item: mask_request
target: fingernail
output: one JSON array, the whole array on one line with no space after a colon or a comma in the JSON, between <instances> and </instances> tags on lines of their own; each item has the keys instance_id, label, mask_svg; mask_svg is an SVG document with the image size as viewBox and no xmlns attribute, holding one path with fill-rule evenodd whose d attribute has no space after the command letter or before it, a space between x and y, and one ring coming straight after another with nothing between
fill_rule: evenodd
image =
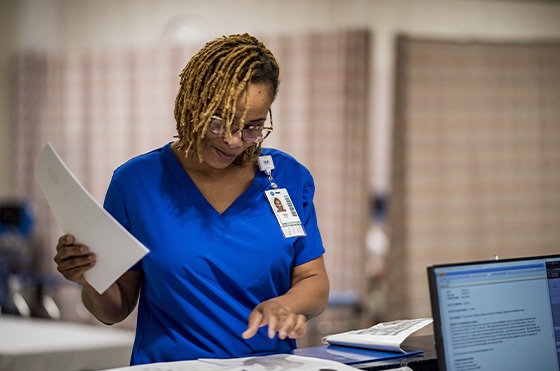
<instances>
[{"instance_id":1,"label":"fingernail","mask_svg":"<svg viewBox=\"0 0 560 371\"><path fill-rule=\"evenodd\" d=\"M84 253L87 252L87 248L84 246L83 245L80 249L80 252Z\"/></svg>"}]
</instances>

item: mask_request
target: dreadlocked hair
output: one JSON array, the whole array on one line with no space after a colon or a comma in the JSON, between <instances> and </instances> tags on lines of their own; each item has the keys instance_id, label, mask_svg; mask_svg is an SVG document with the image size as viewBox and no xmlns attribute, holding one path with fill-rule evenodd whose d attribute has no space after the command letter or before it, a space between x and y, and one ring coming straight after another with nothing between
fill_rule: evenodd
<instances>
[{"instance_id":1,"label":"dreadlocked hair","mask_svg":"<svg viewBox=\"0 0 560 371\"><path fill-rule=\"evenodd\" d=\"M187 157L191 151L197 154L202 163L203 157L200 143L206 134L211 117L219 107L222 111L221 117L226 121L227 138L231 138L231 126L236 112L236 103L240 94L250 88L251 83L265 83L269 86L272 100L277 96L279 82L279 66L273 54L256 38L248 34L224 36L207 43L187 64L180 75L180 88L176 98L174 113L177 127L177 137L179 141L179 149L183 150ZM262 141L249 147L235 159L234 163L241 165L245 164L259 156L262 150ZM239 125L239 130L243 129L246 113L250 103L247 96L244 109Z\"/></svg>"}]
</instances>

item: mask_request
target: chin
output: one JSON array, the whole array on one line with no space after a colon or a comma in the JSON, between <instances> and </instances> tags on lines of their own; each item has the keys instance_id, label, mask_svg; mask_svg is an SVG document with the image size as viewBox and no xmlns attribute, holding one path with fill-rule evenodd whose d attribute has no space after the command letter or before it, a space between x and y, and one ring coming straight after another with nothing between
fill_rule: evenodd
<instances>
[{"instance_id":1,"label":"chin","mask_svg":"<svg viewBox=\"0 0 560 371\"><path fill-rule=\"evenodd\" d=\"M214 156L216 157L211 157L210 156L209 161L206 161L207 165L215 169L225 169L231 166L235 160L236 156L230 159L225 159L218 156Z\"/></svg>"}]
</instances>

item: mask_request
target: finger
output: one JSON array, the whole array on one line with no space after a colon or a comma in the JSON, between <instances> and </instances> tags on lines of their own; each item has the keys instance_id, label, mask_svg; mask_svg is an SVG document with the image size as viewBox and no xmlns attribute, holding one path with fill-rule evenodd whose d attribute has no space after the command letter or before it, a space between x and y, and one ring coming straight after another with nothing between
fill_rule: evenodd
<instances>
[{"instance_id":1,"label":"finger","mask_svg":"<svg viewBox=\"0 0 560 371\"><path fill-rule=\"evenodd\" d=\"M70 234L65 234L59 238L57 246L57 250L59 250L65 246L67 246L73 244L75 240L74 236Z\"/></svg>"},{"instance_id":2,"label":"finger","mask_svg":"<svg viewBox=\"0 0 560 371\"><path fill-rule=\"evenodd\" d=\"M82 285L86 283L84 273L88 270L83 267L78 267L74 269L61 272L66 279L70 281L75 282Z\"/></svg>"},{"instance_id":3,"label":"finger","mask_svg":"<svg viewBox=\"0 0 560 371\"><path fill-rule=\"evenodd\" d=\"M73 266L64 264L57 267L58 271L67 279L82 285L86 283L85 276L84 278L84 273L91 269L95 265L95 261L86 264Z\"/></svg>"},{"instance_id":4,"label":"finger","mask_svg":"<svg viewBox=\"0 0 560 371\"><path fill-rule=\"evenodd\" d=\"M281 340L285 339L288 335L288 333L290 333L295 330L294 329L297 323L297 316L294 314L289 314L284 317L280 324L281 325L278 331L278 335Z\"/></svg>"},{"instance_id":5,"label":"finger","mask_svg":"<svg viewBox=\"0 0 560 371\"><path fill-rule=\"evenodd\" d=\"M276 316L269 316L268 323L268 336L271 340L272 339L275 337L277 331L278 325L278 317Z\"/></svg>"},{"instance_id":6,"label":"finger","mask_svg":"<svg viewBox=\"0 0 560 371\"><path fill-rule=\"evenodd\" d=\"M64 277L73 281L77 279L76 277L83 274L94 266L96 265L95 255L91 254L90 255L64 260L57 265L57 269Z\"/></svg>"},{"instance_id":7,"label":"finger","mask_svg":"<svg viewBox=\"0 0 560 371\"><path fill-rule=\"evenodd\" d=\"M83 275L94 266L96 265L96 254L90 253L87 247L82 245L71 245L64 247L58 251L54 258L54 260L57 265L57 269L66 279L83 285L86 281Z\"/></svg>"},{"instance_id":8,"label":"finger","mask_svg":"<svg viewBox=\"0 0 560 371\"><path fill-rule=\"evenodd\" d=\"M81 256L76 256L66 259L56 259L61 261L57 264L57 269L61 272L67 271L78 268L83 267L87 269L91 268L95 264L96 260L96 256L93 254L90 254Z\"/></svg>"},{"instance_id":9,"label":"finger","mask_svg":"<svg viewBox=\"0 0 560 371\"><path fill-rule=\"evenodd\" d=\"M243 338L248 339L254 336L257 332L259 328L260 327L264 325L265 324L261 324L263 317L262 313L261 312L257 310L253 310L249 316L249 320L247 329L242 335Z\"/></svg>"},{"instance_id":10,"label":"finger","mask_svg":"<svg viewBox=\"0 0 560 371\"><path fill-rule=\"evenodd\" d=\"M86 256L91 254L87 246L81 245L65 245L57 251L57 253L54 258L55 262L59 264L66 260L70 259L74 257L81 257Z\"/></svg>"},{"instance_id":11,"label":"finger","mask_svg":"<svg viewBox=\"0 0 560 371\"><path fill-rule=\"evenodd\" d=\"M291 332L288 333L288 337L292 339L295 339L301 337L305 335L306 329L306 319L304 315L298 315L297 317L296 324L294 328Z\"/></svg>"}]
</instances>

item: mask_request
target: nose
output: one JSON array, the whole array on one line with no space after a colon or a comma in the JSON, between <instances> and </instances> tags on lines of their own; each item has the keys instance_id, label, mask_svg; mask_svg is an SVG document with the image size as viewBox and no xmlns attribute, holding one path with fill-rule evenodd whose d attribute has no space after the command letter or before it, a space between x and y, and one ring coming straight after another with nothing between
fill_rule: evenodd
<instances>
[{"instance_id":1,"label":"nose","mask_svg":"<svg viewBox=\"0 0 560 371\"><path fill-rule=\"evenodd\" d=\"M239 147L243 145L242 135L240 131L236 131L238 132L233 133L231 137L228 140L227 135L223 137L224 142L226 142L230 148L235 148Z\"/></svg>"}]
</instances>

